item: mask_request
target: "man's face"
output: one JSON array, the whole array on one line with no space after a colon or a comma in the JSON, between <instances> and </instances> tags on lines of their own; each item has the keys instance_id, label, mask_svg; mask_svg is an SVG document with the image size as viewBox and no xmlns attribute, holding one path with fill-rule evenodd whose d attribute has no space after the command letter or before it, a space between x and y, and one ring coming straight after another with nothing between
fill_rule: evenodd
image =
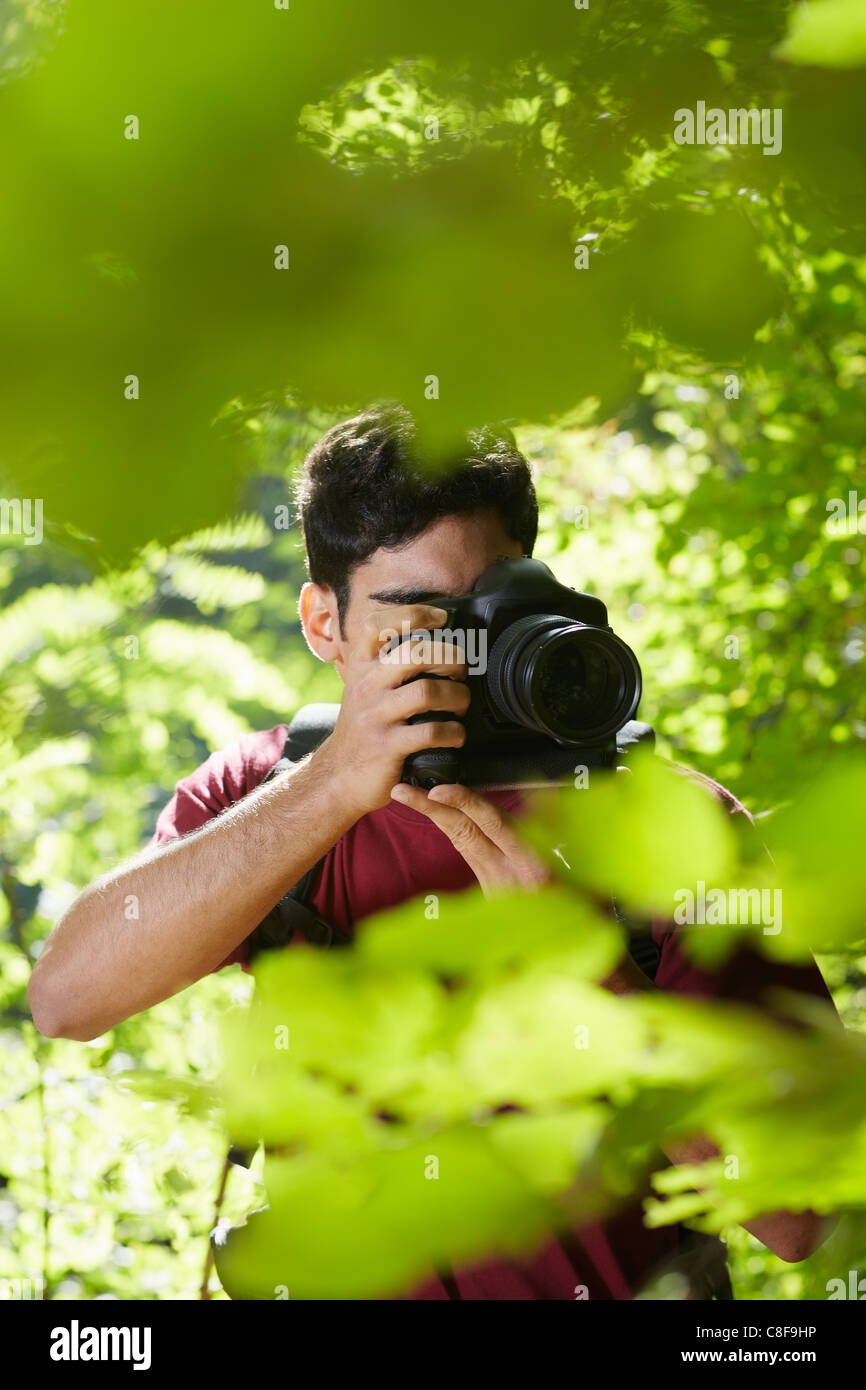
<instances>
[{"instance_id":1,"label":"man's face","mask_svg":"<svg viewBox=\"0 0 866 1390\"><path fill-rule=\"evenodd\" d=\"M403 604L422 602L438 596L454 597L469 591L486 568L499 560L519 557L524 553L520 544L508 536L497 513L486 510L468 514L446 517L434 522L416 538L395 549L381 548L353 571L350 582L350 598L341 634L336 620L336 600L329 589L318 593L332 611L329 628L333 644L328 654L318 649L318 654L334 662L341 676L365 618L372 612ZM316 651L319 646L313 640L306 621L308 638Z\"/></svg>"}]
</instances>

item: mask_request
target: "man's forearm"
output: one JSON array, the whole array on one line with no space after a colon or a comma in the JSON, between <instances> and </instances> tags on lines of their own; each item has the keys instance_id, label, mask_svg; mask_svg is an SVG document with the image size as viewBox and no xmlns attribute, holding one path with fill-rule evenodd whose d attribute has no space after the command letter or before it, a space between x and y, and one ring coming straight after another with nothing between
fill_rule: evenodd
<instances>
[{"instance_id":1,"label":"man's forearm","mask_svg":"<svg viewBox=\"0 0 866 1390\"><path fill-rule=\"evenodd\" d=\"M87 1041L131 1015L156 1004L214 969L244 940L287 890L330 849L358 818L332 774L327 743L305 762L263 786L198 830L109 873L88 887L75 901L52 932L34 968L28 991L34 1020L42 1033Z\"/></svg>"},{"instance_id":2,"label":"man's forearm","mask_svg":"<svg viewBox=\"0 0 866 1390\"><path fill-rule=\"evenodd\" d=\"M783 1260L794 1262L807 1258L826 1238L835 1223L810 1211L795 1213L783 1210L765 1214L743 1223L744 1227ZM662 1150L674 1165L698 1164L708 1159L719 1156L720 1151L711 1141L702 1136L694 1136L684 1141L662 1145ZM627 955L602 985L616 995L655 990L655 986Z\"/></svg>"}]
</instances>

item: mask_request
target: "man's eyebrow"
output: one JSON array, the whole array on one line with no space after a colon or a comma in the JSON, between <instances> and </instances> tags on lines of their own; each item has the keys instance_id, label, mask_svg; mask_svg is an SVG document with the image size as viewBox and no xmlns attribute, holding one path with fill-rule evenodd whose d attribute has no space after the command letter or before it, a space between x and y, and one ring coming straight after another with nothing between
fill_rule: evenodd
<instances>
[{"instance_id":1,"label":"man's eyebrow","mask_svg":"<svg viewBox=\"0 0 866 1390\"><path fill-rule=\"evenodd\" d=\"M428 602L438 595L432 590L426 590L407 588L402 589L396 588L368 594L369 599L388 604L401 605L408 605Z\"/></svg>"}]
</instances>

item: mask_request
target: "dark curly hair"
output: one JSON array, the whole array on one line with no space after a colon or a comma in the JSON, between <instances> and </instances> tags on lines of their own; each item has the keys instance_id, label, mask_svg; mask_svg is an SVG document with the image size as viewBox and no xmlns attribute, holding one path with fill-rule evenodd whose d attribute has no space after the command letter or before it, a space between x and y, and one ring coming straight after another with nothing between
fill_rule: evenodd
<instances>
[{"instance_id":1,"label":"dark curly hair","mask_svg":"<svg viewBox=\"0 0 866 1390\"><path fill-rule=\"evenodd\" d=\"M408 410L394 403L372 408L331 428L307 455L296 491L296 503L305 541L310 580L333 589L337 598L341 624L345 620L352 571L381 547L395 547L417 536L437 519L487 508L497 512L509 537L522 545L525 555L531 555L537 535L538 507L529 465L517 447L512 431L504 426L488 426L467 432L447 466L433 470L419 458L416 421Z\"/></svg>"}]
</instances>

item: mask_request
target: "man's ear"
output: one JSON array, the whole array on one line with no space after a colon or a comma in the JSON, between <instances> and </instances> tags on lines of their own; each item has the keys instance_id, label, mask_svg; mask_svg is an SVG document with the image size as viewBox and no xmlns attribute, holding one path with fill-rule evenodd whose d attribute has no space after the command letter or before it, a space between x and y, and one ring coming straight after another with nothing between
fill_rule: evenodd
<instances>
[{"instance_id":1,"label":"man's ear","mask_svg":"<svg viewBox=\"0 0 866 1390\"><path fill-rule=\"evenodd\" d=\"M325 662L339 661L342 657L343 643L336 596L330 587L307 582L301 587L298 610L306 641L313 654Z\"/></svg>"}]
</instances>

